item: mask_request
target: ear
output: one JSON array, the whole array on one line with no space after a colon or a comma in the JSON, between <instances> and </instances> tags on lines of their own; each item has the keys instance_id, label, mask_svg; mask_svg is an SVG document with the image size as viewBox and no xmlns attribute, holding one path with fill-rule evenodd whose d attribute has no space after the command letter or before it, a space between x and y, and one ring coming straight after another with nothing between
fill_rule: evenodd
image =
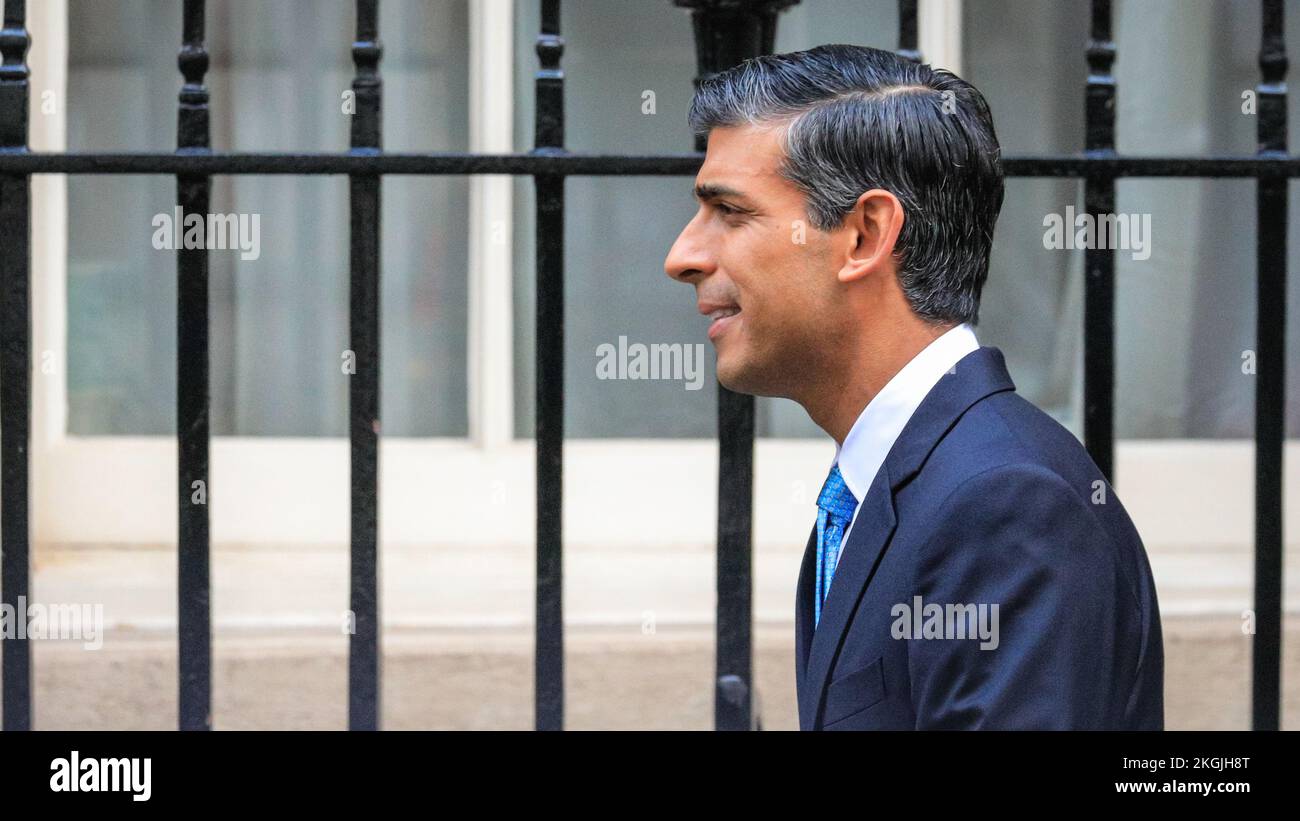
<instances>
[{"instance_id":1,"label":"ear","mask_svg":"<svg viewBox=\"0 0 1300 821\"><path fill-rule=\"evenodd\" d=\"M863 193L845 218L845 242L849 243L847 260L837 275L839 281L845 283L856 281L885 270L893 271L893 254L896 242L904 222L904 213L900 202L891 192L881 189L872 189Z\"/></svg>"}]
</instances>

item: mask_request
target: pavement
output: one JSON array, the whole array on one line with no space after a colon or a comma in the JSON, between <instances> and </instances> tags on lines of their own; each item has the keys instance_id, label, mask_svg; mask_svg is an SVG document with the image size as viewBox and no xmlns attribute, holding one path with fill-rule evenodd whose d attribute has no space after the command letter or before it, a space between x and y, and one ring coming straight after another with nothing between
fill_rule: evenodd
<instances>
[{"instance_id":1,"label":"pavement","mask_svg":"<svg viewBox=\"0 0 1300 821\"><path fill-rule=\"evenodd\" d=\"M385 546L382 558L383 649L382 720L386 729L531 729L533 560L531 548L398 546ZM708 729L712 727L714 660L714 557L712 547L611 551L579 544L565 549L565 727L572 729ZM347 647L347 548L220 545L213 551L213 720L218 729L341 729L346 727ZM36 729L171 729L176 723L175 550L162 547L42 546L34 558L32 602L102 604L102 647L86 649L84 641L43 639L34 642ZM1166 658L1166 726L1170 729L1249 729L1251 639L1243 631L1242 611L1250 606L1251 556L1246 550L1150 551L1161 602ZM792 549L759 547L755 555L755 672L764 729L795 729L792 609L800 553ZM1283 657L1284 728L1300 728L1300 585L1289 549Z\"/></svg>"}]
</instances>

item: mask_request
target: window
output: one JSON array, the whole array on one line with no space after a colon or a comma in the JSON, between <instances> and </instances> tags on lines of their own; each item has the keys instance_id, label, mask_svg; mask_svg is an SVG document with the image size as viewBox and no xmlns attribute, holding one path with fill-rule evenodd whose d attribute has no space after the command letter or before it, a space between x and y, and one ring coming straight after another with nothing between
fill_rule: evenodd
<instances>
[{"instance_id":1,"label":"window","mask_svg":"<svg viewBox=\"0 0 1300 821\"><path fill-rule=\"evenodd\" d=\"M259 254L251 260L234 251L210 253L212 434L216 435L345 436L348 388L340 357L348 345L348 218L346 177L228 176L213 178L212 212L258 214ZM175 254L151 247L152 215L173 213L176 182L165 176L72 176L68 183L68 431L76 435L169 435L175 432ZM383 385L381 407L387 436L467 436L468 180L464 177L389 177L383 181ZM223 151L333 151L347 146L350 118L342 107L354 73L348 40L353 11L347 3L321 3L308 15L295 5L236 0L213 4L208 15L212 145ZM168 0L109 4L69 0L68 150L103 151L174 150L175 138L179 12ZM384 148L393 151L468 151L468 6L464 0L383 3Z\"/></svg>"}]
</instances>

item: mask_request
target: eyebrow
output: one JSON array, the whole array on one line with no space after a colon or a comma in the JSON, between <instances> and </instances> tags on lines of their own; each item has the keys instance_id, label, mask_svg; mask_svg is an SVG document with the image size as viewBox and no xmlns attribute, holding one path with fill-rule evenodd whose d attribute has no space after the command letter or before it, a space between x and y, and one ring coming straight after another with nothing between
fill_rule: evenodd
<instances>
[{"instance_id":1,"label":"eyebrow","mask_svg":"<svg viewBox=\"0 0 1300 821\"><path fill-rule=\"evenodd\" d=\"M715 200L723 197L741 200L747 202L752 202L745 193L725 185L719 184L707 183L694 186L694 197L703 202Z\"/></svg>"}]
</instances>

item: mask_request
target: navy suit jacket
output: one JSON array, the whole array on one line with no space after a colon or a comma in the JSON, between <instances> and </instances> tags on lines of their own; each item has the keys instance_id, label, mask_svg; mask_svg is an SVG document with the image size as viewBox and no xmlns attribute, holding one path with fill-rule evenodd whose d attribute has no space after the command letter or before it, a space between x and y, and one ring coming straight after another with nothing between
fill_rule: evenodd
<instances>
[{"instance_id":1,"label":"navy suit jacket","mask_svg":"<svg viewBox=\"0 0 1300 821\"><path fill-rule=\"evenodd\" d=\"M1144 546L1123 506L1079 441L1064 427L1016 393L999 349L984 346L964 357L925 397L889 452L859 510L814 631L812 594L817 533L809 538L800 573L796 607L796 675L801 729L1163 729L1163 646L1156 591ZM997 605L996 647L980 638L958 638L957 624L975 629L975 620L949 619L947 613L963 605L985 605L985 627L993 625L990 605ZM920 613L934 630L903 632L921 621ZM932 604L944 609L945 619L933 619Z\"/></svg>"}]
</instances>

